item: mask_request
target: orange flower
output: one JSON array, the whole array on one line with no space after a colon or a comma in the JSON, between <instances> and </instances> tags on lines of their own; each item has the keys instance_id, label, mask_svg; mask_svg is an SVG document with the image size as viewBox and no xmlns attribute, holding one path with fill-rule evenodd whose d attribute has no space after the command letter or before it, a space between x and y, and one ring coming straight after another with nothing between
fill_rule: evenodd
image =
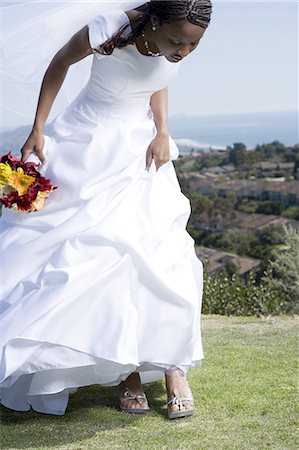
<instances>
[{"instance_id":1,"label":"orange flower","mask_svg":"<svg viewBox=\"0 0 299 450\"><path fill-rule=\"evenodd\" d=\"M31 207L29 211L38 211L44 207L45 205L46 198L48 197L51 191L39 191L35 200L32 202Z\"/></svg>"}]
</instances>

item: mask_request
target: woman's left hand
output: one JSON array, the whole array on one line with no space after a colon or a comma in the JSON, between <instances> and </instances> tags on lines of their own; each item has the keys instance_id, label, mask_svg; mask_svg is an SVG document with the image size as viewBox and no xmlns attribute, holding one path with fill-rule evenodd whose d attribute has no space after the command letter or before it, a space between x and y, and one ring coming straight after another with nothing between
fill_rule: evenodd
<instances>
[{"instance_id":1,"label":"woman's left hand","mask_svg":"<svg viewBox=\"0 0 299 450\"><path fill-rule=\"evenodd\" d=\"M157 171L164 163L168 162L170 158L169 137L168 133L158 133L152 141L147 150L146 155L146 170L149 170L151 164L153 158L154 159L156 166Z\"/></svg>"}]
</instances>

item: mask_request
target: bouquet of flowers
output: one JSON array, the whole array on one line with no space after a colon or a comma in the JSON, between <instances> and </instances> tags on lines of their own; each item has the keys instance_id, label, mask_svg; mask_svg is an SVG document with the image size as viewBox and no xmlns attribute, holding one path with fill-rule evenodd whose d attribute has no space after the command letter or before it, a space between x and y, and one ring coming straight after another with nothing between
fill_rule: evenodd
<instances>
[{"instance_id":1,"label":"bouquet of flowers","mask_svg":"<svg viewBox=\"0 0 299 450\"><path fill-rule=\"evenodd\" d=\"M37 169L38 164L33 162L21 162L18 158L11 155L11 152L8 153L0 158L0 204L1 204L10 209L19 212L29 212L38 211L44 207L46 199L54 189L58 188L51 185L51 181L42 176L40 172Z\"/></svg>"}]
</instances>

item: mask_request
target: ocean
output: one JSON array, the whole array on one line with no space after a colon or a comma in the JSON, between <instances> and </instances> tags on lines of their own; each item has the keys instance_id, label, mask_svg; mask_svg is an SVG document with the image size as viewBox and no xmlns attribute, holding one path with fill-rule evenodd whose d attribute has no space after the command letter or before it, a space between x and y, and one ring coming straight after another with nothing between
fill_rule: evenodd
<instances>
[{"instance_id":1,"label":"ocean","mask_svg":"<svg viewBox=\"0 0 299 450\"><path fill-rule=\"evenodd\" d=\"M288 146L293 146L299 143L298 115L298 111L287 111L283 112L273 112L221 115L190 117L184 115L174 116L169 118L170 132L172 137L182 142L191 140L198 144L198 148L205 148L214 147L224 148L237 142L241 142L249 148L253 148L258 144L269 143L277 140Z\"/></svg>"},{"instance_id":2,"label":"ocean","mask_svg":"<svg viewBox=\"0 0 299 450\"><path fill-rule=\"evenodd\" d=\"M172 116L170 111L169 123L170 135L178 145L181 153L186 153L192 149L196 149L206 151L210 148L215 149L226 149L227 146L232 145L237 142L241 142L249 148L253 148L258 144L269 143L277 140L288 146L293 146L299 143L298 120L298 111L287 111L285 112L276 112L224 115L202 116L197 117L184 115ZM11 150L13 154L17 154L27 139L32 126L28 125L13 129L5 130L0 134L0 154L4 154ZM44 132L47 133L47 125Z\"/></svg>"}]
</instances>

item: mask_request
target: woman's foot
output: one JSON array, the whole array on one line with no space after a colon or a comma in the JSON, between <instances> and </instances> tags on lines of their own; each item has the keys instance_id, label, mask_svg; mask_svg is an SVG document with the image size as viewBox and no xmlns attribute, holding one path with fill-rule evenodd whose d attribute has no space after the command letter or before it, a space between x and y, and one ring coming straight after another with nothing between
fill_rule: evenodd
<instances>
[{"instance_id":1,"label":"woman's foot","mask_svg":"<svg viewBox=\"0 0 299 450\"><path fill-rule=\"evenodd\" d=\"M188 398L193 399L192 393L187 380L186 376L183 371L177 368L170 371L166 371L165 376L166 385L167 393L167 401L175 400L175 397L180 398ZM190 410L194 411L194 404L192 400L182 400L179 405L179 401L174 402L169 404L168 408L169 414L175 413L180 411L182 413L181 416L184 416L184 411Z\"/></svg>"},{"instance_id":2,"label":"woman's foot","mask_svg":"<svg viewBox=\"0 0 299 450\"><path fill-rule=\"evenodd\" d=\"M124 395L127 388L134 394L137 395L145 396L140 379L139 373L135 372L130 374L127 379L119 384L119 397L121 402L121 406L125 408L134 408L150 409L147 400L142 401L142 402L135 399L126 399ZM138 399L141 400L141 398Z\"/></svg>"}]
</instances>

